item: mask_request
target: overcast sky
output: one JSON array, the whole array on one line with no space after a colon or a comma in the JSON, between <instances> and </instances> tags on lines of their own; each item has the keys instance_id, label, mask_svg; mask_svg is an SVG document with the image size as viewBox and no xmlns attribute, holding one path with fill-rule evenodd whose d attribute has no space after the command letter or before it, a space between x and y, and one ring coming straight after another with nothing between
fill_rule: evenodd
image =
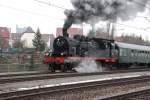
<instances>
[{"instance_id":1,"label":"overcast sky","mask_svg":"<svg viewBox=\"0 0 150 100\"><path fill-rule=\"evenodd\" d=\"M20 27L30 26L34 28L35 30L38 26L40 28L42 32L49 33L54 32L56 27L62 27L65 17L63 13L64 11L64 9L57 8L55 7L40 3L34 0L0 0L0 10L1 14L0 19L0 26L7 26L11 27L13 32L15 31L15 26L17 25ZM67 7L71 8L71 4L70 4L69 0L41 0L47 2L51 2L52 4L67 8Z\"/></svg>"},{"instance_id":2,"label":"overcast sky","mask_svg":"<svg viewBox=\"0 0 150 100\"><path fill-rule=\"evenodd\" d=\"M70 2L70 0L39 0L49 3L53 4L51 5L49 5L41 3L40 3L34 0L0 0L0 10L1 14L0 19L0 26L5 27L10 27L13 33L14 31L15 33L15 28L17 24L19 27L23 27L30 26L35 30L39 27L42 33L48 33L46 34L54 33L56 32L56 28L58 27L62 27L64 22L65 17L64 12L64 8L69 9L73 8ZM117 25L117 31L116 35L121 35L122 33L127 34L136 33L136 35L143 35L141 36L145 39L149 39L150 41L150 15L149 10L145 10L145 12L141 13L140 12L134 20L130 20L126 22L124 22L118 21L116 27ZM84 27L84 31L87 32L88 29L90 29L89 25L84 24L83 27ZM97 24L96 27L102 27L103 24L101 23L99 24ZM56 7L52 6L52 5L56 5L60 7ZM148 18L143 18L146 16ZM63 7L62 8L58 8L61 7Z\"/></svg>"}]
</instances>

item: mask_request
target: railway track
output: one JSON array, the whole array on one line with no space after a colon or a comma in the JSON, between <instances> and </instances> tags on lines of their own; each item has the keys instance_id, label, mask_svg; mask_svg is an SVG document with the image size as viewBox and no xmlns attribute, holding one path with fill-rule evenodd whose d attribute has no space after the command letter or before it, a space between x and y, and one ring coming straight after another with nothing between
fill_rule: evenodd
<instances>
[{"instance_id":1,"label":"railway track","mask_svg":"<svg viewBox=\"0 0 150 100\"><path fill-rule=\"evenodd\" d=\"M0 75L0 84L11 83L19 82L30 81L37 80L52 79L57 78L72 77L84 76L99 75L109 74L124 73L135 72L139 72L150 71L150 69L133 69L131 70L116 70L104 72L88 73L75 73L71 72L65 73L57 73L53 74L55 73L43 72L36 72L28 73L16 74Z\"/></svg>"},{"instance_id":2,"label":"railway track","mask_svg":"<svg viewBox=\"0 0 150 100\"><path fill-rule=\"evenodd\" d=\"M129 93L124 93L116 95L103 98L100 99L100 98L96 100L150 100L150 87L149 89L145 89L136 91L128 92Z\"/></svg>"},{"instance_id":3,"label":"railway track","mask_svg":"<svg viewBox=\"0 0 150 100\"><path fill-rule=\"evenodd\" d=\"M3 77L8 77L21 76L26 76L33 75L44 74L48 74L50 72L46 71L40 71L42 72L38 71L40 72L36 71L30 71L28 72L16 72L4 73L0 73L0 78Z\"/></svg>"},{"instance_id":4,"label":"railway track","mask_svg":"<svg viewBox=\"0 0 150 100\"><path fill-rule=\"evenodd\" d=\"M150 76L139 76L141 77L137 77L125 78L115 79L100 81L83 82L73 83L65 84L61 84L54 86L49 85L36 87L27 89L25 89L18 91L9 92L1 93L0 96L0 100L19 100L25 98L32 98L39 95L54 95L55 94L59 95L59 93L74 92L80 91L81 90L85 90L93 88L106 87L111 87L121 85L135 84L136 83L149 82L150 80ZM110 98L112 97L107 98L106 97L104 98L99 98L99 100L117 100L115 99ZM119 100L125 100L123 99L116 99Z\"/></svg>"}]
</instances>

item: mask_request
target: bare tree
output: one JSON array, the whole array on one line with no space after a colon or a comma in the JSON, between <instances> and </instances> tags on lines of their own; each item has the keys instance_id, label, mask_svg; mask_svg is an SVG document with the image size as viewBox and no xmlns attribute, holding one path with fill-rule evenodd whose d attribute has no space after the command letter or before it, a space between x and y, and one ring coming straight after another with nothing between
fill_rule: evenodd
<instances>
[{"instance_id":1,"label":"bare tree","mask_svg":"<svg viewBox=\"0 0 150 100\"><path fill-rule=\"evenodd\" d=\"M15 41L13 44L13 47L16 48L22 49L23 47L23 42L19 41Z\"/></svg>"},{"instance_id":2,"label":"bare tree","mask_svg":"<svg viewBox=\"0 0 150 100\"><path fill-rule=\"evenodd\" d=\"M4 44L4 37L3 39L2 35L0 35L0 48L2 51Z\"/></svg>"}]
</instances>

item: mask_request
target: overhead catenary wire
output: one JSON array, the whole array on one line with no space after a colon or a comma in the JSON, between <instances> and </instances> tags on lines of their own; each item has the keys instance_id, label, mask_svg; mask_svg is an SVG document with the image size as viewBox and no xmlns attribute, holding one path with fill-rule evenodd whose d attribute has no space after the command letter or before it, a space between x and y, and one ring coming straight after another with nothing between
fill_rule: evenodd
<instances>
[{"instance_id":1,"label":"overhead catenary wire","mask_svg":"<svg viewBox=\"0 0 150 100\"><path fill-rule=\"evenodd\" d=\"M146 3L146 5L141 2L134 0L131 1L141 6L143 6L149 9L150 9L149 5L148 7Z\"/></svg>"},{"instance_id":2,"label":"overhead catenary wire","mask_svg":"<svg viewBox=\"0 0 150 100\"><path fill-rule=\"evenodd\" d=\"M69 10L69 9L56 5L53 4L49 2L46 2L38 0L33 0L38 2L44 4L58 8L65 10ZM139 17L147 19L149 17L145 16L137 16L135 17ZM136 0L135 3L139 3L140 5L140 2L136 2ZM141 3L142 7L143 6L145 5ZM149 8L150 8L150 7L149 6ZM134 1L134 0L133 0L133 1Z\"/></svg>"},{"instance_id":3,"label":"overhead catenary wire","mask_svg":"<svg viewBox=\"0 0 150 100\"><path fill-rule=\"evenodd\" d=\"M123 26L130 28L139 30L144 31L150 33L150 31L145 30L147 29L137 27L124 24L120 23L113 23L115 24Z\"/></svg>"},{"instance_id":4,"label":"overhead catenary wire","mask_svg":"<svg viewBox=\"0 0 150 100\"><path fill-rule=\"evenodd\" d=\"M150 22L150 18L149 20L148 17L145 17L145 19L149 22Z\"/></svg>"},{"instance_id":5,"label":"overhead catenary wire","mask_svg":"<svg viewBox=\"0 0 150 100\"><path fill-rule=\"evenodd\" d=\"M26 13L30 14L44 17L48 17L50 19L61 20L65 20L63 19L58 19L48 15L40 14L42 13L33 12L22 9L17 8L6 5L0 4L0 7L2 7L6 8L17 11Z\"/></svg>"},{"instance_id":6,"label":"overhead catenary wire","mask_svg":"<svg viewBox=\"0 0 150 100\"><path fill-rule=\"evenodd\" d=\"M133 0L132 2L133 2L137 4L146 8L150 9L149 5L148 7L146 3L146 5L141 2ZM150 19L149 21L148 16L136 16L139 17L144 18L148 21L150 22Z\"/></svg>"},{"instance_id":7,"label":"overhead catenary wire","mask_svg":"<svg viewBox=\"0 0 150 100\"><path fill-rule=\"evenodd\" d=\"M115 24L128 27L131 28L138 29L136 30L141 30L146 32L150 32L150 31L146 31L146 29L137 27L131 26L125 24L119 23L115 23ZM146 5L141 2L133 0L131 1L141 6L145 6L143 7L150 9L150 7ZM149 22L150 22L150 18L149 20L148 16L135 16L138 17L143 18ZM132 0L128 0L130 1Z\"/></svg>"},{"instance_id":8,"label":"overhead catenary wire","mask_svg":"<svg viewBox=\"0 0 150 100\"><path fill-rule=\"evenodd\" d=\"M69 10L67 8L56 5L49 2L46 2L38 0L33 0L38 2L44 4L57 8L64 10Z\"/></svg>"}]
</instances>

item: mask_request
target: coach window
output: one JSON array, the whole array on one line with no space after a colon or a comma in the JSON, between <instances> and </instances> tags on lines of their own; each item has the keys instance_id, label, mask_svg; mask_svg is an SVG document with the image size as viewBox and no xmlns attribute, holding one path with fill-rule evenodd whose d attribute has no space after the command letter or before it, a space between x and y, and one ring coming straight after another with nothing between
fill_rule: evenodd
<instances>
[{"instance_id":1,"label":"coach window","mask_svg":"<svg viewBox=\"0 0 150 100\"><path fill-rule=\"evenodd\" d=\"M125 49L125 56L128 56L128 49Z\"/></svg>"},{"instance_id":2,"label":"coach window","mask_svg":"<svg viewBox=\"0 0 150 100\"><path fill-rule=\"evenodd\" d=\"M145 54L144 53L146 52L142 51L142 57L145 57Z\"/></svg>"},{"instance_id":3,"label":"coach window","mask_svg":"<svg viewBox=\"0 0 150 100\"><path fill-rule=\"evenodd\" d=\"M123 56L123 49L120 49L120 56Z\"/></svg>"},{"instance_id":4,"label":"coach window","mask_svg":"<svg viewBox=\"0 0 150 100\"><path fill-rule=\"evenodd\" d=\"M125 49L122 49L122 56L125 56Z\"/></svg>"},{"instance_id":5,"label":"coach window","mask_svg":"<svg viewBox=\"0 0 150 100\"><path fill-rule=\"evenodd\" d=\"M147 51L145 51L145 56L147 59Z\"/></svg>"},{"instance_id":6,"label":"coach window","mask_svg":"<svg viewBox=\"0 0 150 100\"><path fill-rule=\"evenodd\" d=\"M141 57L143 57L143 51L141 51Z\"/></svg>"},{"instance_id":7,"label":"coach window","mask_svg":"<svg viewBox=\"0 0 150 100\"><path fill-rule=\"evenodd\" d=\"M137 56L140 56L140 51L137 51Z\"/></svg>"},{"instance_id":8,"label":"coach window","mask_svg":"<svg viewBox=\"0 0 150 100\"><path fill-rule=\"evenodd\" d=\"M139 56L141 57L142 56L142 52L140 50L139 52Z\"/></svg>"},{"instance_id":9,"label":"coach window","mask_svg":"<svg viewBox=\"0 0 150 100\"><path fill-rule=\"evenodd\" d=\"M134 50L134 58L136 55L136 50Z\"/></svg>"},{"instance_id":10,"label":"coach window","mask_svg":"<svg viewBox=\"0 0 150 100\"><path fill-rule=\"evenodd\" d=\"M143 57L145 57L145 53L146 52L142 51L143 55Z\"/></svg>"},{"instance_id":11,"label":"coach window","mask_svg":"<svg viewBox=\"0 0 150 100\"><path fill-rule=\"evenodd\" d=\"M139 58L141 55L139 50L138 53Z\"/></svg>"},{"instance_id":12,"label":"coach window","mask_svg":"<svg viewBox=\"0 0 150 100\"><path fill-rule=\"evenodd\" d=\"M139 51L137 51L137 56L139 56Z\"/></svg>"},{"instance_id":13,"label":"coach window","mask_svg":"<svg viewBox=\"0 0 150 100\"><path fill-rule=\"evenodd\" d=\"M146 59L147 54L146 56L146 51L144 51L144 56Z\"/></svg>"},{"instance_id":14,"label":"coach window","mask_svg":"<svg viewBox=\"0 0 150 100\"><path fill-rule=\"evenodd\" d=\"M142 51L142 55L144 58L144 51Z\"/></svg>"},{"instance_id":15,"label":"coach window","mask_svg":"<svg viewBox=\"0 0 150 100\"><path fill-rule=\"evenodd\" d=\"M145 51L145 59L147 56L147 51Z\"/></svg>"},{"instance_id":16,"label":"coach window","mask_svg":"<svg viewBox=\"0 0 150 100\"><path fill-rule=\"evenodd\" d=\"M127 49L123 49L123 56L127 56Z\"/></svg>"},{"instance_id":17,"label":"coach window","mask_svg":"<svg viewBox=\"0 0 150 100\"><path fill-rule=\"evenodd\" d=\"M134 49L133 51L133 57L137 56L136 55L136 53Z\"/></svg>"},{"instance_id":18,"label":"coach window","mask_svg":"<svg viewBox=\"0 0 150 100\"><path fill-rule=\"evenodd\" d=\"M144 51L142 51L143 58L145 56L144 53Z\"/></svg>"},{"instance_id":19,"label":"coach window","mask_svg":"<svg viewBox=\"0 0 150 100\"><path fill-rule=\"evenodd\" d=\"M134 50L131 50L131 55L133 58L134 54Z\"/></svg>"},{"instance_id":20,"label":"coach window","mask_svg":"<svg viewBox=\"0 0 150 100\"><path fill-rule=\"evenodd\" d=\"M145 58L145 51L143 51L143 55Z\"/></svg>"},{"instance_id":21,"label":"coach window","mask_svg":"<svg viewBox=\"0 0 150 100\"><path fill-rule=\"evenodd\" d=\"M142 51L139 51L139 56L142 57Z\"/></svg>"},{"instance_id":22,"label":"coach window","mask_svg":"<svg viewBox=\"0 0 150 100\"><path fill-rule=\"evenodd\" d=\"M136 49L136 56L138 56L138 51Z\"/></svg>"},{"instance_id":23,"label":"coach window","mask_svg":"<svg viewBox=\"0 0 150 100\"><path fill-rule=\"evenodd\" d=\"M141 58L143 55L142 51L141 50L140 52Z\"/></svg>"},{"instance_id":24,"label":"coach window","mask_svg":"<svg viewBox=\"0 0 150 100\"><path fill-rule=\"evenodd\" d=\"M136 50L135 54L136 52L136 56L138 56L138 51Z\"/></svg>"},{"instance_id":25,"label":"coach window","mask_svg":"<svg viewBox=\"0 0 150 100\"><path fill-rule=\"evenodd\" d=\"M134 50L134 56L138 56L135 54L137 54L136 50Z\"/></svg>"},{"instance_id":26,"label":"coach window","mask_svg":"<svg viewBox=\"0 0 150 100\"><path fill-rule=\"evenodd\" d=\"M146 57L148 57L148 52L146 50Z\"/></svg>"},{"instance_id":27,"label":"coach window","mask_svg":"<svg viewBox=\"0 0 150 100\"><path fill-rule=\"evenodd\" d=\"M146 55L148 58L148 51L146 51Z\"/></svg>"},{"instance_id":28,"label":"coach window","mask_svg":"<svg viewBox=\"0 0 150 100\"><path fill-rule=\"evenodd\" d=\"M144 57L144 51L142 51L142 57Z\"/></svg>"}]
</instances>

